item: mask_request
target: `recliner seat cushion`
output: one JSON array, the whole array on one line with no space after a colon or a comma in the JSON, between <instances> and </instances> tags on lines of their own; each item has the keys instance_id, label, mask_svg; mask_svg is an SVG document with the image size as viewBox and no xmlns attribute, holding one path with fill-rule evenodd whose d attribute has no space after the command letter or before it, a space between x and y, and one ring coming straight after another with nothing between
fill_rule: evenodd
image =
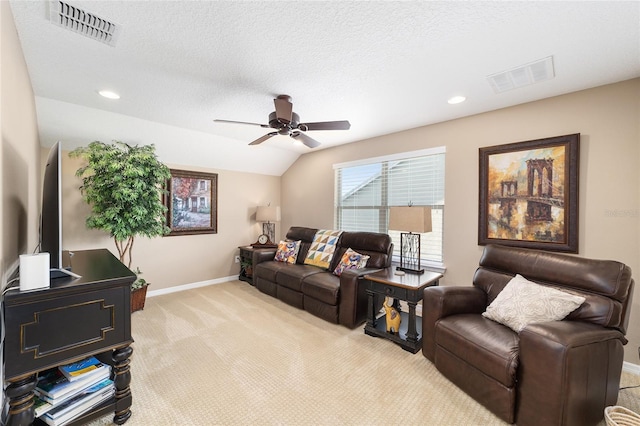
<instances>
[{"instance_id":1,"label":"recliner seat cushion","mask_svg":"<svg viewBox=\"0 0 640 426\"><path fill-rule=\"evenodd\" d=\"M303 265L293 265L287 264L288 268L282 268L277 272L276 281L278 285L286 287L301 293L301 286L304 279L309 276L316 274L322 274L327 272L315 266Z\"/></svg>"},{"instance_id":2,"label":"recliner seat cushion","mask_svg":"<svg viewBox=\"0 0 640 426\"><path fill-rule=\"evenodd\" d=\"M275 282L277 273L279 271L287 266L287 264L282 262L270 261L260 263L257 267L254 268L254 280L257 278L261 278L268 281Z\"/></svg>"},{"instance_id":3,"label":"recliner seat cushion","mask_svg":"<svg viewBox=\"0 0 640 426\"><path fill-rule=\"evenodd\" d=\"M474 367L503 385L510 388L515 386L518 363L519 335L507 327L476 314L463 314L443 318L439 321L436 332L436 338L437 344L462 360L469 359L469 354L474 354L471 359ZM436 367L438 362L436 357Z\"/></svg>"},{"instance_id":4,"label":"recliner seat cushion","mask_svg":"<svg viewBox=\"0 0 640 426\"><path fill-rule=\"evenodd\" d=\"M302 283L301 289L303 294L330 305L337 305L339 300L340 281L339 277L329 273L321 273L306 277Z\"/></svg>"}]
</instances>

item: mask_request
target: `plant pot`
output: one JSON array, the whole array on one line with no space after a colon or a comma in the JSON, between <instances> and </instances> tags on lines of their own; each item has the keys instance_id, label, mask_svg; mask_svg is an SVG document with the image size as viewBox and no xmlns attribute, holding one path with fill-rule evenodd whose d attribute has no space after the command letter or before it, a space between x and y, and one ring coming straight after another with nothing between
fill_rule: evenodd
<instances>
[{"instance_id":1,"label":"plant pot","mask_svg":"<svg viewBox=\"0 0 640 426\"><path fill-rule=\"evenodd\" d=\"M131 295L131 313L139 310L143 310L145 304L147 289L147 285L142 287L135 290L132 290Z\"/></svg>"}]
</instances>

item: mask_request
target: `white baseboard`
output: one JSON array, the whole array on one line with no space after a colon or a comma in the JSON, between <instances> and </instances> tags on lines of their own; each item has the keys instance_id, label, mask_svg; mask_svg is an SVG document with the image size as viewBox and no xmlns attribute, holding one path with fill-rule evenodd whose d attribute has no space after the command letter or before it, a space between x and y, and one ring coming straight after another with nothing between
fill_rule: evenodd
<instances>
[{"instance_id":1,"label":"white baseboard","mask_svg":"<svg viewBox=\"0 0 640 426\"><path fill-rule=\"evenodd\" d=\"M625 361L624 363L623 361L623 371L627 372L628 373L636 375L640 375L640 365L631 363Z\"/></svg>"},{"instance_id":2,"label":"white baseboard","mask_svg":"<svg viewBox=\"0 0 640 426\"><path fill-rule=\"evenodd\" d=\"M198 282L181 285L147 292L147 297L150 297L167 294L188 290L207 286L231 281L238 280L238 275L226 277L216 279Z\"/></svg>"}]
</instances>

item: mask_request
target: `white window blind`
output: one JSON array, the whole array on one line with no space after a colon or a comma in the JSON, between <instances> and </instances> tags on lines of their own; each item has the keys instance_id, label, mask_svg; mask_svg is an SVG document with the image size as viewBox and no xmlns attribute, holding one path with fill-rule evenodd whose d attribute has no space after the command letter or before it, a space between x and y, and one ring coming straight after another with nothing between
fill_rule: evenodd
<instances>
[{"instance_id":1,"label":"white window blind","mask_svg":"<svg viewBox=\"0 0 640 426\"><path fill-rule=\"evenodd\" d=\"M429 206L432 210L432 232L421 234L421 259L427 264L442 265L443 261L442 251L443 231L445 147L435 148L346 163L335 164L335 228L347 231L362 231L387 233L392 237L394 244L394 255L399 257L400 245L400 231L389 231L387 227L389 206Z\"/></svg>"}]
</instances>

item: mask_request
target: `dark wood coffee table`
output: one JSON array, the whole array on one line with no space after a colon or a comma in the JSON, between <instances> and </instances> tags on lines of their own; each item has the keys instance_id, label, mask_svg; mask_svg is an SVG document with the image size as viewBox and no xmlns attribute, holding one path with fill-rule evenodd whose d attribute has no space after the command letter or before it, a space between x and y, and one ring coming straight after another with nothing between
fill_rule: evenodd
<instances>
[{"instance_id":1,"label":"dark wood coffee table","mask_svg":"<svg viewBox=\"0 0 640 426\"><path fill-rule=\"evenodd\" d=\"M374 273L365 275L363 280L368 284L367 291L369 301L367 322L364 330L367 335L386 338L396 343L406 350L415 353L421 349L422 343L422 326L421 317L417 317L416 312L417 303L423 299L423 292L426 287L439 285L439 280L443 274L426 271L422 274L413 274L407 273L401 276L395 274L395 267ZM396 334L387 332L385 315L376 319L375 304L375 295L392 297L396 300L402 300L407 302L409 309L408 313L402 311L401 316L400 332Z\"/></svg>"}]
</instances>

